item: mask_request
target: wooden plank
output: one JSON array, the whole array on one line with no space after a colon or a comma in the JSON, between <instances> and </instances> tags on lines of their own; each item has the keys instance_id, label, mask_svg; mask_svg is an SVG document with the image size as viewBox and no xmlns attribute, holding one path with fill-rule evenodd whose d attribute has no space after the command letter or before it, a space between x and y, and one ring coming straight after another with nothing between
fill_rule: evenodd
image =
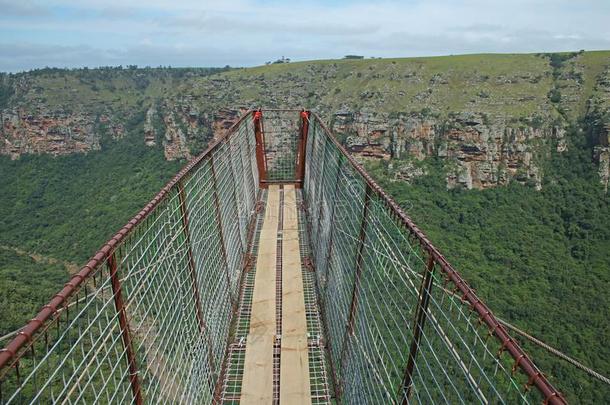
<instances>
[{"instance_id":1,"label":"wooden plank","mask_svg":"<svg viewBox=\"0 0 610 405\"><path fill-rule=\"evenodd\" d=\"M284 239L283 243L282 290L282 335L287 334L307 334L307 330L303 283L301 271L301 265L298 240L288 240Z\"/></svg>"},{"instance_id":2,"label":"wooden plank","mask_svg":"<svg viewBox=\"0 0 610 405\"><path fill-rule=\"evenodd\" d=\"M284 186L283 226L282 255L282 331L280 377L280 403L291 404L311 404L307 339L307 329L304 294L299 244L298 223L295 192L293 186Z\"/></svg>"},{"instance_id":3,"label":"wooden plank","mask_svg":"<svg viewBox=\"0 0 610 405\"><path fill-rule=\"evenodd\" d=\"M277 235L279 208L279 186L269 186L265 216L260 236L258 251L250 320L250 334L267 334L274 335L276 331L276 307L275 299L276 291L275 284L276 280L277 248Z\"/></svg>"},{"instance_id":4,"label":"wooden plank","mask_svg":"<svg viewBox=\"0 0 610 405\"><path fill-rule=\"evenodd\" d=\"M257 335L249 334L247 340L245 358L244 372L240 402L242 404L271 404L273 401L273 368L272 364L274 336L269 334L263 335Z\"/></svg>"},{"instance_id":5,"label":"wooden plank","mask_svg":"<svg viewBox=\"0 0 610 405\"><path fill-rule=\"evenodd\" d=\"M281 360L280 393L280 404L311 404L308 352L307 345L307 336L302 334L298 335L286 335L282 334Z\"/></svg>"},{"instance_id":6,"label":"wooden plank","mask_svg":"<svg viewBox=\"0 0 610 405\"><path fill-rule=\"evenodd\" d=\"M299 244L298 227L295 192L293 186L285 186L284 191L282 263L282 334L302 334L306 336L307 330L303 284Z\"/></svg>"},{"instance_id":7,"label":"wooden plank","mask_svg":"<svg viewBox=\"0 0 610 405\"><path fill-rule=\"evenodd\" d=\"M250 320L250 329L247 337L243 379L240 402L244 404L270 404L273 399L273 346L276 330L276 290L277 236L279 205L279 186L271 185L268 190L268 196L265 215L260 235L258 251Z\"/></svg>"},{"instance_id":8,"label":"wooden plank","mask_svg":"<svg viewBox=\"0 0 610 405\"><path fill-rule=\"evenodd\" d=\"M290 185L286 185L284 188L284 196L283 219L283 230L293 230L298 231L298 216L297 211L296 200L296 196L294 186ZM298 238L298 232L296 234Z\"/></svg>"}]
</instances>

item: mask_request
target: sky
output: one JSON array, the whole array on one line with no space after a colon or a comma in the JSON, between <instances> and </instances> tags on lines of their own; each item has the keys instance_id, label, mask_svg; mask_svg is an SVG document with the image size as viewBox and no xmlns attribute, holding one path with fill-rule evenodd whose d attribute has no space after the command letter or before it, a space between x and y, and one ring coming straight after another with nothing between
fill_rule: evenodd
<instances>
[{"instance_id":1,"label":"sky","mask_svg":"<svg viewBox=\"0 0 610 405\"><path fill-rule=\"evenodd\" d=\"M116 65L162 66L254 66L286 56L295 61L318 59L341 58L348 53L368 57L399 57L498 52L543 52L610 49L610 0L405 0L401 1L295 0L40 0L0 0L0 71L13 72L45 67L88 67Z\"/></svg>"}]
</instances>

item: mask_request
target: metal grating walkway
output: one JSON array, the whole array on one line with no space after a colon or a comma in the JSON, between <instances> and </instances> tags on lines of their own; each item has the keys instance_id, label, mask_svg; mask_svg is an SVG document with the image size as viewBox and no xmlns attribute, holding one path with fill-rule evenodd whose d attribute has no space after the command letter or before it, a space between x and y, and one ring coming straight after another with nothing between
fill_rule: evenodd
<instances>
[{"instance_id":1,"label":"metal grating walkway","mask_svg":"<svg viewBox=\"0 0 610 405\"><path fill-rule=\"evenodd\" d=\"M295 190L293 185L271 185L268 190L261 190L255 229L250 248L251 259L244 278L233 342L229 347L222 396L224 403L239 403L246 404L259 403L322 404L330 402L321 322L317 302L315 279L309 259L309 251L306 226L300 190Z\"/></svg>"}]
</instances>

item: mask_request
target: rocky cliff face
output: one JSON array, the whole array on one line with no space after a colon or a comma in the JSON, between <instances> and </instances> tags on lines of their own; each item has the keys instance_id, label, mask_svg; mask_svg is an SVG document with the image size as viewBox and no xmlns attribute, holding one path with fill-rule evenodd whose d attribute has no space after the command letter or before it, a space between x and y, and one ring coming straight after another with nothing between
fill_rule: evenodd
<instances>
[{"instance_id":1,"label":"rocky cliff face","mask_svg":"<svg viewBox=\"0 0 610 405\"><path fill-rule=\"evenodd\" d=\"M605 129L605 133L600 141L600 145L594 147L594 158L598 164L598 173L600 177L600 182L604 188L607 193L610 180L610 124L607 124L604 129Z\"/></svg>"},{"instance_id":2,"label":"rocky cliff face","mask_svg":"<svg viewBox=\"0 0 610 405\"><path fill-rule=\"evenodd\" d=\"M419 114L365 112L342 109L331 116L332 131L344 139L347 149L361 160L376 159L405 161L396 165L396 179L407 181L426 173L421 168L407 163L410 159L421 161L434 156L447 160L447 187L484 188L504 185L513 180L540 188L543 174L539 162L551 147L561 152L566 148L565 131L561 126L541 127L521 122L508 122L503 118L490 118L484 115L468 113L455 114L449 118L432 117ZM15 159L25 153L47 153L55 155L86 152L100 149L100 124L116 140L124 135L124 127L104 113L97 117L84 113L50 113L28 114L18 111L4 110L0 115L2 122L0 153L8 155ZM223 108L213 115L199 112L189 99L177 103L166 101L159 109L152 106L146 110L143 128L143 143L152 147L161 142L167 160L188 159L193 155L191 141L195 139L209 140L222 134L236 122L247 107ZM608 172L609 148L602 145L597 148L595 158L599 163L601 183L606 187L610 177Z\"/></svg>"},{"instance_id":3,"label":"rocky cliff face","mask_svg":"<svg viewBox=\"0 0 610 405\"><path fill-rule=\"evenodd\" d=\"M180 158L190 158L190 152L186 144L186 135L180 126L179 126L173 113L169 113L163 117L166 128L163 144L165 156L167 160L174 160Z\"/></svg>"},{"instance_id":4,"label":"rocky cliff face","mask_svg":"<svg viewBox=\"0 0 610 405\"><path fill-rule=\"evenodd\" d=\"M425 59L314 62L240 70L209 76L198 76L194 73L179 74L153 69L146 72L120 70L60 71L34 75L23 74L11 79L3 78L3 88L11 87L11 95L0 109L0 153L15 158L28 153L46 153L57 155L87 152L100 149L102 135L119 140L127 133L136 133L146 146L162 148L167 160L187 159L205 149L209 141L222 134L251 106L292 107L305 105L329 119L331 127L359 160L388 160L397 180L409 181L426 173L425 161L432 158L445 160L447 187L486 188L505 185L512 181L529 184L539 189L542 185L544 161L553 149L561 153L567 148L566 127L584 117L595 116L600 135L592 157L599 165L600 182L607 188L609 181L608 126L602 131L603 123L610 125L610 53L580 53L552 57L548 55L469 56ZM116 87L132 80L132 87Z\"/></svg>"},{"instance_id":5,"label":"rocky cliff face","mask_svg":"<svg viewBox=\"0 0 610 405\"><path fill-rule=\"evenodd\" d=\"M93 150L100 150L101 135L105 133L115 140L120 140L125 134L125 128L118 118L105 114L98 115L84 112L47 112L42 105L39 110L32 112L17 109L0 111L0 155L7 155L16 160L23 154L39 154L64 155L74 153L86 153ZM183 101L180 105L167 100L160 109L152 106L146 110L144 123L142 123L143 141L147 146L154 147L159 141L163 146L165 157L169 160L192 158L193 140L199 140L204 143L228 130L246 109L242 108L224 108L215 114L201 113L194 106Z\"/></svg>"},{"instance_id":6,"label":"rocky cliff face","mask_svg":"<svg viewBox=\"0 0 610 405\"><path fill-rule=\"evenodd\" d=\"M83 153L100 148L99 138L93 130L94 124L92 117L86 115L76 116L70 114L41 112L29 114L19 110L5 110L0 112L0 120L2 124L0 131L0 154L10 155L13 160L26 153L48 153L54 155L60 155L74 153Z\"/></svg>"},{"instance_id":7,"label":"rocky cliff face","mask_svg":"<svg viewBox=\"0 0 610 405\"><path fill-rule=\"evenodd\" d=\"M155 146L156 142L157 132L154 126L154 121L156 113L156 109L152 106L146 111L146 117L144 125L144 143L148 146Z\"/></svg>"},{"instance_id":8,"label":"rocky cliff face","mask_svg":"<svg viewBox=\"0 0 610 405\"><path fill-rule=\"evenodd\" d=\"M225 134L239 119L248 109L247 107L240 106L242 107L230 108L224 108L220 110L215 114L214 119L211 125L212 130L214 135L214 139Z\"/></svg>"},{"instance_id":9,"label":"rocky cliff face","mask_svg":"<svg viewBox=\"0 0 610 405\"><path fill-rule=\"evenodd\" d=\"M524 183L531 183L540 189L542 174L536 157L552 146L559 151L565 150L565 130L561 127L537 128L530 125L510 123L501 118L495 119L476 114L458 114L444 120L419 114L400 114L394 117L388 114L380 114L342 111L334 115L333 131L346 139L346 146L352 153L364 159L408 159L423 160L430 157L440 157L450 162L447 179L448 187L485 188L506 184L512 179ZM411 179L423 173L420 168L411 165L413 172L409 173L408 165L402 165L401 179Z\"/></svg>"},{"instance_id":10,"label":"rocky cliff face","mask_svg":"<svg viewBox=\"0 0 610 405\"><path fill-rule=\"evenodd\" d=\"M603 186L605 191L607 192L610 179L610 147L595 147L595 153L599 166L598 172L600 177L600 182Z\"/></svg>"},{"instance_id":11,"label":"rocky cliff face","mask_svg":"<svg viewBox=\"0 0 610 405\"><path fill-rule=\"evenodd\" d=\"M598 164L598 173L600 177L600 181L607 193L610 180L610 65L604 71L598 78L595 87L598 97L591 98L589 101L589 110L596 118L597 123L601 128L598 129L598 137L594 151L594 158Z\"/></svg>"},{"instance_id":12,"label":"rocky cliff face","mask_svg":"<svg viewBox=\"0 0 610 405\"><path fill-rule=\"evenodd\" d=\"M41 105L37 110L28 112L22 109L8 109L0 111L0 154L9 155L13 159L17 159L20 155L32 153L36 154L45 153L57 156L75 153L86 153L92 150L100 150L100 139L102 130L107 132L115 140L121 139L125 134L124 125L104 114L97 116L87 113L69 113L61 111L48 111Z\"/></svg>"}]
</instances>

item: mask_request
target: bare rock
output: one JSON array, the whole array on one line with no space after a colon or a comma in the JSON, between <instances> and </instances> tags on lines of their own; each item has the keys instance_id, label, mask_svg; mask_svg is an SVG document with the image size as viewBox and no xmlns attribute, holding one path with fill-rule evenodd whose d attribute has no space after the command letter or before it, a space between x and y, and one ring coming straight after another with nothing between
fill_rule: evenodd
<instances>
[{"instance_id":1,"label":"bare rock","mask_svg":"<svg viewBox=\"0 0 610 405\"><path fill-rule=\"evenodd\" d=\"M164 117L164 122L166 126L165 138L163 142L165 158L169 161L183 158L187 159L191 158L190 152L186 144L186 137L183 131L172 112L165 116Z\"/></svg>"},{"instance_id":2,"label":"bare rock","mask_svg":"<svg viewBox=\"0 0 610 405\"><path fill-rule=\"evenodd\" d=\"M146 119L144 125L144 141L147 146L152 146L156 145L156 131L153 124L154 117L156 113L155 107L151 106L146 113Z\"/></svg>"},{"instance_id":3,"label":"bare rock","mask_svg":"<svg viewBox=\"0 0 610 405\"><path fill-rule=\"evenodd\" d=\"M439 119L415 113L409 114L403 113L393 116L360 111L352 112L344 108L333 117L333 132L345 136L347 149L360 158L387 159L413 158L421 161L433 157L444 158L449 166L447 181L448 187L460 187L482 189L506 184L511 181L533 184L536 188L540 188L542 183L542 173L532 153L545 145L556 147L558 151L565 150L565 130L555 127L541 128L520 124L512 125L501 118L488 117L469 112L456 114L447 119ZM403 173L398 173L396 178L411 178Z\"/></svg>"}]
</instances>

